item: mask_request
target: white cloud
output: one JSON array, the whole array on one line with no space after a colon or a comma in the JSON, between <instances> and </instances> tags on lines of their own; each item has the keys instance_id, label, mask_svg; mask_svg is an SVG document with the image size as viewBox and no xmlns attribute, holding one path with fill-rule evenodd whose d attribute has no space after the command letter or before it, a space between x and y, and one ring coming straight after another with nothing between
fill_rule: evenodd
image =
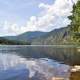
<instances>
[{"instance_id":1,"label":"white cloud","mask_svg":"<svg viewBox=\"0 0 80 80\"><path fill-rule=\"evenodd\" d=\"M76 0L55 0L55 3L51 4L53 5L45 4L43 3L39 4L39 8L42 8L43 10L41 15L39 16L32 16L28 22L27 21L26 28L28 32L29 30L32 31L38 30L43 31L50 31L55 28L64 27L68 25L69 23L70 25L70 19L69 21L67 17L72 14L71 11L72 11L73 3L74 2L75 3L78 1Z\"/></svg>"},{"instance_id":2,"label":"white cloud","mask_svg":"<svg viewBox=\"0 0 80 80\"><path fill-rule=\"evenodd\" d=\"M39 9L40 8L46 9L45 8L47 9L50 8L50 5L48 4L45 5L44 3L40 3L39 5Z\"/></svg>"},{"instance_id":3,"label":"white cloud","mask_svg":"<svg viewBox=\"0 0 80 80\"><path fill-rule=\"evenodd\" d=\"M14 23L10 23L6 21L4 23L0 25L0 36L10 36L10 35L14 36L22 33L26 31L26 27L23 26L21 27Z\"/></svg>"},{"instance_id":4,"label":"white cloud","mask_svg":"<svg viewBox=\"0 0 80 80\"><path fill-rule=\"evenodd\" d=\"M42 12L40 13L43 13L38 15L40 16L31 16L29 20L27 21L26 25L22 26L21 27L16 24L10 24L6 22L2 29L4 32L5 33L7 33L4 35L15 35L28 31L50 31L56 28L64 27L68 25L69 23L70 25L70 20L67 18L70 14L71 16L72 6L73 8L73 3L75 3L78 1L76 0L55 0L55 2L54 3L49 5L50 4L46 4L42 3L38 5L40 6L37 6L42 9Z\"/></svg>"}]
</instances>

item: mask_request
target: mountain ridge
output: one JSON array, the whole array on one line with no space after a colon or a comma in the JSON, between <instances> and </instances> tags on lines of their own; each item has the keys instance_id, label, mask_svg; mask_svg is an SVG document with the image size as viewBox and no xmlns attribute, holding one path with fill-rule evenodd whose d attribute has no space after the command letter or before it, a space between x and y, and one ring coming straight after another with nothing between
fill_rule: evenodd
<instances>
[{"instance_id":1,"label":"mountain ridge","mask_svg":"<svg viewBox=\"0 0 80 80\"><path fill-rule=\"evenodd\" d=\"M61 44L65 44L66 41L67 42L70 36L70 30L69 32L70 27L66 27L62 28L53 30L50 32L44 35L33 40L31 44L34 45L48 45ZM66 44L67 44L68 43L66 43Z\"/></svg>"},{"instance_id":2,"label":"mountain ridge","mask_svg":"<svg viewBox=\"0 0 80 80\"><path fill-rule=\"evenodd\" d=\"M5 36L6 39L11 40L23 41L27 42L25 41L31 41L33 39L38 37L39 36L46 34L48 32L35 31L28 31L30 32L26 32L17 36Z\"/></svg>"},{"instance_id":3,"label":"mountain ridge","mask_svg":"<svg viewBox=\"0 0 80 80\"><path fill-rule=\"evenodd\" d=\"M24 42L28 42L32 45L52 45L61 44L65 44L66 42L66 45L70 36L70 30L69 32L70 28L68 25L68 27L58 28L60 29L55 29L50 32L44 32L38 31L34 31L30 32L32 31L26 32L17 36L9 36L3 37L8 40L17 41L17 42L20 41Z\"/></svg>"}]
</instances>

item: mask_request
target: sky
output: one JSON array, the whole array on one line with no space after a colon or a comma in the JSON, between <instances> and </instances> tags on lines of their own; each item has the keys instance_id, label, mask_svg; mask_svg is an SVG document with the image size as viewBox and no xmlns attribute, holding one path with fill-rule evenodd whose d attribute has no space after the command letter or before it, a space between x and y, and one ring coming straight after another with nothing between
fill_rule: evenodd
<instances>
[{"instance_id":1,"label":"sky","mask_svg":"<svg viewBox=\"0 0 80 80\"><path fill-rule=\"evenodd\" d=\"M48 32L53 30L54 29L58 28L65 27L70 24L71 21L68 18L69 15L73 15L72 14L71 12L73 8L73 4L74 4L78 1L76 0L0 0L0 36L13 36L21 34L25 32L32 31L41 31Z\"/></svg>"}]
</instances>

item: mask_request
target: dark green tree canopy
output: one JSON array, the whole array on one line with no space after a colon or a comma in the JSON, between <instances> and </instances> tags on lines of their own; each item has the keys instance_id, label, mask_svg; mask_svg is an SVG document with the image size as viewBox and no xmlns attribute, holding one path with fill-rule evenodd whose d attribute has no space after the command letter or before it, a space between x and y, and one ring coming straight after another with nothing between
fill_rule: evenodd
<instances>
[{"instance_id":1,"label":"dark green tree canopy","mask_svg":"<svg viewBox=\"0 0 80 80\"><path fill-rule=\"evenodd\" d=\"M69 18L71 21L71 26L70 24L71 28L71 32L72 34L71 35L71 39L76 42L80 42L80 1L78 1L77 4L74 4L72 14L72 16L69 16Z\"/></svg>"}]
</instances>

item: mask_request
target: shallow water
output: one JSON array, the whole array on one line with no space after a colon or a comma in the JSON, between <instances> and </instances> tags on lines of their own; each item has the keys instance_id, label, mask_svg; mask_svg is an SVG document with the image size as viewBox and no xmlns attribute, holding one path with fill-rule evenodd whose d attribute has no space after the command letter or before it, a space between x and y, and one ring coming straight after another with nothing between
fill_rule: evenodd
<instances>
[{"instance_id":1,"label":"shallow water","mask_svg":"<svg viewBox=\"0 0 80 80\"><path fill-rule=\"evenodd\" d=\"M34 46L19 46L15 45L17 46L0 46L0 80L30 80L28 79L33 80L51 80L51 78L56 78L54 77L60 78L64 78L64 80L67 80L69 78L70 74L70 66L65 64L61 64L63 63L62 60L59 62L58 62L53 59L55 57L51 57L52 53L54 53L52 54L56 57L61 57L59 56L55 56L55 52L57 53L56 55L60 55L60 52L62 55L63 51L65 55L66 52L61 50L63 49L59 47L47 47L49 46L45 47L39 46L38 47L36 46L32 47ZM72 49L72 48L70 49L69 47L70 52ZM65 48L67 49L66 51L69 49Z\"/></svg>"},{"instance_id":2,"label":"shallow water","mask_svg":"<svg viewBox=\"0 0 80 80\"><path fill-rule=\"evenodd\" d=\"M17 80L28 80L29 78L36 77L35 74L37 73L38 78L44 77L45 75L45 80L49 79L53 77L61 77L65 78L65 79L69 77L69 71L70 67L68 65L62 64L59 63L53 60L45 58L41 58L37 59L31 58L28 59L22 58L19 56L11 54L0 54L0 80L5 80L10 78L12 80L16 75Z\"/></svg>"}]
</instances>

